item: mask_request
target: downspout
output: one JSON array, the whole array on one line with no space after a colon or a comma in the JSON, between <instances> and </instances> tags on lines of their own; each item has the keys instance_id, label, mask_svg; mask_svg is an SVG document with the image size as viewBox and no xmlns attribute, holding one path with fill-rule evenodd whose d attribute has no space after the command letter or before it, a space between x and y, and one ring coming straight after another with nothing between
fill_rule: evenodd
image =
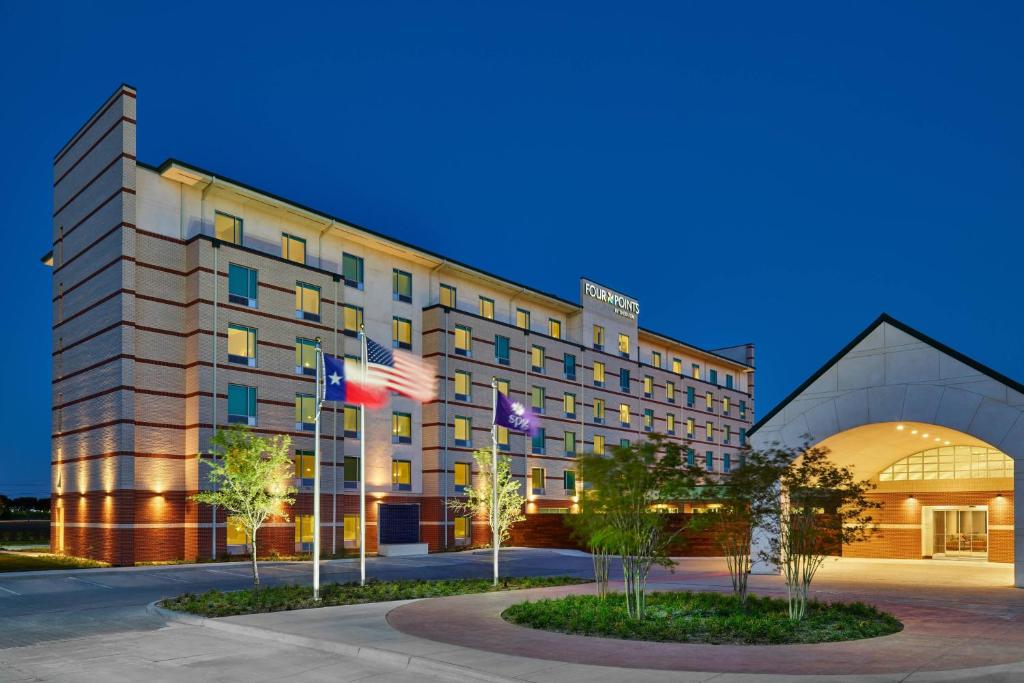
<instances>
[{"instance_id":1,"label":"downspout","mask_svg":"<svg viewBox=\"0 0 1024 683\"><path fill-rule=\"evenodd\" d=\"M212 309L211 351L212 361L212 425L213 435L217 434L217 404L218 400L217 387L217 371L218 367L217 338L219 287L219 244L214 230L213 239L213 269L214 291ZM211 559L217 559L217 508L214 504L211 508ZM205 202L207 194L216 181L216 177L212 177L201 192L200 221L200 232L205 224Z\"/></svg>"},{"instance_id":2,"label":"downspout","mask_svg":"<svg viewBox=\"0 0 1024 683\"><path fill-rule=\"evenodd\" d=\"M332 555L336 555L337 518L337 475L338 471L337 464L337 406L332 406L332 462L333 466L332 485ZM340 276L334 275L335 291L334 299L335 303L334 328L333 333L334 355L338 357L338 318L341 307L339 300L339 288Z\"/></svg>"},{"instance_id":3,"label":"downspout","mask_svg":"<svg viewBox=\"0 0 1024 683\"><path fill-rule=\"evenodd\" d=\"M449 367L448 362L449 350L449 310L444 306L444 317L443 372L443 411L441 423L442 463L443 527L443 548L448 549L448 510L449 500L448 467L449 458L448 445L448 377ZM448 260L444 260L431 270L428 276L428 306L432 299L435 289L432 284L435 275L448 264ZM422 427L422 410L421 412L421 429Z\"/></svg>"},{"instance_id":4,"label":"downspout","mask_svg":"<svg viewBox=\"0 0 1024 683\"><path fill-rule=\"evenodd\" d=\"M336 221L333 219L322 229L321 229L318 235L318 267L323 270L322 255L322 238L325 232L327 231L335 225Z\"/></svg>"}]
</instances>

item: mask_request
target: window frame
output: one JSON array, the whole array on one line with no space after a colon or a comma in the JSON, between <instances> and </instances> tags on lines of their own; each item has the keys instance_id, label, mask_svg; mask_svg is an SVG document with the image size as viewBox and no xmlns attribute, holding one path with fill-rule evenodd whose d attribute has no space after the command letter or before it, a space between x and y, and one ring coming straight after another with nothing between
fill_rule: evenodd
<instances>
[{"instance_id":1,"label":"window frame","mask_svg":"<svg viewBox=\"0 0 1024 683\"><path fill-rule=\"evenodd\" d=\"M392 444L412 444L412 417L411 413L399 411L392 411ZM404 423L407 427L408 434L402 434L401 429Z\"/></svg>"},{"instance_id":2,"label":"window frame","mask_svg":"<svg viewBox=\"0 0 1024 683\"><path fill-rule=\"evenodd\" d=\"M255 368L257 364L258 333L257 328L235 323L229 323L228 328L227 349L228 363L238 365ZM246 348L247 354L243 356L230 353L231 349L232 332L240 333L244 333L246 338ZM247 355L250 349L251 344L251 355Z\"/></svg>"},{"instance_id":3,"label":"window frame","mask_svg":"<svg viewBox=\"0 0 1024 683\"><path fill-rule=\"evenodd\" d=\"M249 308L258 308L258 270L244 265L229 262L228 277L228 302L245 306ZM238 271L246 271L239 274L246 279L246 292L244 295L232 291L232 273Z\"/></svg>"},{"instance_id":4,"label":"window frame","mask_svg":"<svg viewBox=\"0 0 1024 683\"><path fill-rule=\"evenodd\" d=\"M215 210L214 215L214 237L221 242L239 245L243 245L244 239L244 220L240 217L234 215L220 210ZM217 217L228 218L232 220L232 239L225 239L220 236L217 226Z\"/></svg>"},{"instance_id":5,"label":"window frame","mask_svg":"<svg viewBox=\"0 0 1024 683\"><path fill-rule=\"evenodd\" d=\"M407 350L412 350L413 327L410 319L404 318L397 316L393 316L392 327L393 334L392 343L392 348ZM408 332L408 341L404 341L401 337L401 333L405 328Z\"/></svg>"},{"instance_id":6,"label":"window frame","mask_svg":"<svg viewBox=\"0 0 1024 683\"><path fill-rule=\"evenodd\" d=\"M392 295L393 301L408 303L412 303L413 275L409 272L397 268L393 268L393 291ZM403 293L401 285L403 281L407 283L408 293Z\"/></svg>"},{"instance_id":7,"label":"window frame","mask_svg":"<svg viewBox=\"0 0 1024 683\"><path fill-rule=\"evenodd\" d=\"M341 278L346 287L351 287L360 291L364 290L365 284L365 261L364 257L346 252L342 252L341 267ZM350 263L353 264L357 272L353 274L355 279L349 278L348 267Z\"/></svg>"},{"instance_id":8,"label":"window frame","mask_svg":"<svg viewBox=\"0 0 1024 683\"><path fill-rule=\"evenodd\" d=\"M289 262L296 263L303 265L307 265L306 259L307 251L307 240L294 234L283 231L281 233L281 246L282 250L281 257ZM291 253L293 249L293 241L296 245L301 244L302 250L302 261L292 257Z\"/></svg>"},{"instance_id":9,"label":"window frame","mask_svg":"<svg viewBox=\"0 0 1024 683\"><path fill-rule=\"evenodd\" d=\"M321 322L322 310L322 291L320 287L301 281L296 281L296 295L297 303L295 314L297 319L313 322ZM306 311L306 292L315 292L316 296L316 313Z\"/></svg>"}]
</instances>

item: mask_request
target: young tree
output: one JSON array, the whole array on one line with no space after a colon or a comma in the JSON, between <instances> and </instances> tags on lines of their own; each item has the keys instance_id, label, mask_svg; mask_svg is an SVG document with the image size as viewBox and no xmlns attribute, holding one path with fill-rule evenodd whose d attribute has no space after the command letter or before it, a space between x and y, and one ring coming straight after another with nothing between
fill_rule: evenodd
<instances>
[{"instance_id":1,"label":"young tree","mask_svg":"<svg viewBox=\"0 0 1024 683\"><path fill-rule=\"evenodd\" d=\"M286 436L267 438L258 437L245 427L234 426L216 432L211 441L213 458L209 462L209 480L216 486L216 490L199 492L191 497L195 501L224 508L243 529L250 544L254 590L259 588L259 577L257 561L257 532L273 514L288 519L283 506L294 502L295 488L287 484L294 466L289 454L290 438Z\"/></svg>"},{"instance_id":2,"label":"young tree","mask_svg":"<svg viewBox=\"0 0 1024 683\"><path fill-rule=\"evenodd\" d=\"M836 466L828 457L828 449L805 444L798 449L788 449L790 463L783 471L779 481L782 499L781 514L767 521L766 527L770 533L767 548L761 553L762 558L780 567L787 587L790 620L801 621L806 614L809 589L815 575L827 556L834 553L844 545L866 540L876 529L868 511L881 507L880 503L867 499L867 493L875 486L868 480L856 480L850 468Z\"/></svg>"},{"instance_id":3,"label":"young tree","mask_svg":"<svg viewBox=\"0 0 1024 683\"><path fill-rule=\"evenodd\" d=\"M566 515L564 522L569 525L573 536L587 547L591 554L595 580L599 598L604 599L608 593L610 562L614 541L607 527L602 513L588 489L587 485L579 498L579 507L578 514Z\"/></svg>"},{"instance_id":4,"label":"young tree","mask_svg":"<svg viewBox=\"0 0 1024 683\"><path fill-rule=\"evenodd\" d=\"M492 452L487 449L479 449L472 454L478 468L475 480L476 485L467 489L465 499L457 499L449 500L449 508L456 514L476 516L486 516L489 526L492 526L492 503L493 491L491 482L492 460ZM526 499L520 492L520 483L513 478L510 471L510 459L506 456L499 456L497 465L498 483L498 526L499 540L503 544L510 538L511 528L514 524L525 519L523 509Z\"/></svg>"},{"instance_id":5,"label":"young tree","mask_svg":"<svg viewBox=\"0 0 1024 683\"><path fill-rule=\"evenodd\" d=\"M755 531L780 514L778 486L781 476L791 462L791 454L777 447L764 450L744 450L742 465L726 477L707 483L701 492L700 499L713 505L704 514L694 515L691 526L698 531L709 530L725 559L734 593L742 607L746 604L748 593L748 579L753 560L751 555Z\"/></svg>"},{"instance_id":6,"label":"young tree","mask_svg":"<svg viewBox=\"0 0 1024 683\"><path fill-rule=\"evenodd\" d=\"M667 441L659 435L652 435L645 443L617 447L610 456L587 454L578 458L581 477L593 487L588 494L601 522L594 527L598 542L619 553L622 558L627 612L632 619L643 619L645 610L647 577L653 564L673 567L667 549L682 529L669 532L665 515L657 510L658 505L676 502L690 495L696 480L695 471L685 465L678 445Z\"/></svg>"}]
</instances>

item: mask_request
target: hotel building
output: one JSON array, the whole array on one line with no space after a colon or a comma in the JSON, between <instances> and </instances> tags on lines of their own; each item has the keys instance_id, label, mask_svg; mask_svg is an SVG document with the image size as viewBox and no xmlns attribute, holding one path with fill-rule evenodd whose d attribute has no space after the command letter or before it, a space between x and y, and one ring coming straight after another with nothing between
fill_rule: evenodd
<instances>
[{"instance_id":1,"label":"hotel building","mask_svg":"<svg viewBox=\"0 0 1024 683\"><path fill-rule=\"evenodd\" d=\"M691 461L725 474L736 465L754 415L753 345L709 351L639 326L640 302L588 279L580 279L579 301L570 301L464 264L180 161L151 166L136 160L136 90L123 85L96 111L54 158L53 252L47 258L53 277L53 436L52 440L53 550L120 564L173 559L194 559L245 551L244 540L222 512L190 501L189 496L206 487L204 457L214 430L241 423L260 434L290 434L294 451L297 500L287 519L277 519L261 533L261 548L287 553L309 549L312 537L314 342L319 337L327 354L358 357L360 325L371 339L416 353L436 364L440 395L425 405L395 395L387 408L368 412L360 434L358 407L326 404L322 422L322 538L325 555L357 547L360 438L366 441L367 551L439 550L486 539L486 521L455 517L446 505L474 483L473 449L490 446L491 382L543 413L543 432L533 439L501 432L498 438L529 498L527 528L536 514L571 512L581 485L572 467L576 453L599 452L658 431L684 447Z\"/></svg>"}]
</instances>

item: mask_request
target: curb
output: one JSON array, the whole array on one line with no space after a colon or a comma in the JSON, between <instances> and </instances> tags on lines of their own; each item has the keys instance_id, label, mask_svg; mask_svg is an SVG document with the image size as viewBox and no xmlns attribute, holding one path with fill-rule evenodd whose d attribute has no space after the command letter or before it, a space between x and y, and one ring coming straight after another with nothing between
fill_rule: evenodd
<instances>
[{"instance_id":1,"label":"curb","mask_svg":"<svg viewBox=\"0 0 1024 683\"><path fill-rule=\"evenodd\" d=\"M496 675L417 655L409 655L391 650L323 640L276 631L179 612L160 607L157 600L146 605L147 613L169 621L207 628L233 634L274 641L327 653L340 655L426 675L442 676L447 680L465 681L472 683L523 683L524 679Z\"/></svg>"}]
</instances>

